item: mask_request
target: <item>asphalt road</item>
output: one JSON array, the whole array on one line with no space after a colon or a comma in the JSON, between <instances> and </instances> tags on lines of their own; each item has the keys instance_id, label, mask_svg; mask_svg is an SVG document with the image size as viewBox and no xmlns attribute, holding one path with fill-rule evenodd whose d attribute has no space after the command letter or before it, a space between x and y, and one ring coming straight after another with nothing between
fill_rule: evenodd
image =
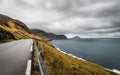
<instances>
[{"instance_id":1,"label":"asphalt road","mask_svg":"<svg viewBox=\"0 0 120 75\"><path fill-rule=\"evenodd\" d=\"M25 75L27 64L28 60L31 59L32 53L30 50L33 43L33 40L29 39L23 39L25 40L20 40L16 41L3 44L0 45L0 75Z\"/></svg>"}]
</instances>

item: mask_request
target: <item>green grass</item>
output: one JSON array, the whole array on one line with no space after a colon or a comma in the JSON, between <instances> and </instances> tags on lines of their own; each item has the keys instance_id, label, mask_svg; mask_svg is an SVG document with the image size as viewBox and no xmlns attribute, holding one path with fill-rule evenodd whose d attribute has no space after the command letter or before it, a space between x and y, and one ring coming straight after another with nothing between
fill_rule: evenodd
<instances>
[{"instance_id":1,"label":"green grass","mask_svg":"<svg viewBox=\"0 0 120 75\"><path fill-rule=\"evenodd\" d=\"M106 70L102 67L98 65L87 61L79 60L77 59L62 53L57 50L49 44L46 42L39 41L38 43L39 45L40 50L44 51L43 52L42 54L44 61L44 62L47 68L50 75L118 75L118 74L110 72L107 70Z\"/></svg>"}]
</instances>

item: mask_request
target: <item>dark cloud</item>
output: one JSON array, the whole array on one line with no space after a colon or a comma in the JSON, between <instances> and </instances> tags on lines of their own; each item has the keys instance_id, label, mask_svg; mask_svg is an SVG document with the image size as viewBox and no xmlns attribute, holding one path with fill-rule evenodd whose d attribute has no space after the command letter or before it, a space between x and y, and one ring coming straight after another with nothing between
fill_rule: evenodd
<instances>
[{"instance_id":1,"label":"dark cloud","mask_svg":"<svg viewBox=\"0 0 120 75\"><path fill-rule=\"evenodd\" d=\"M103 17L116 17L120 16L120 12L119 14L120 9L119 4L120 6L120 1L115 2L112 6L111 6L107 8L104 10L100 11L98 15L96 16Z\"/></svg>"},{"instance_id":2,"label":"dark cloud","mask_svg":"<svg viewBox=\"0 0 120 75\"><path fill-rule=\"evenodd\" d=\"M0 0L0 12L8 15L14 18L20 19L21 20L26 23L27 23L30 28L38 28L44 30L48 32L52 32L58 34L65 34L70 37L73 36L78 35L84 37L120 37L120 5L120 0Z\"/></svg>"}]
</instances>

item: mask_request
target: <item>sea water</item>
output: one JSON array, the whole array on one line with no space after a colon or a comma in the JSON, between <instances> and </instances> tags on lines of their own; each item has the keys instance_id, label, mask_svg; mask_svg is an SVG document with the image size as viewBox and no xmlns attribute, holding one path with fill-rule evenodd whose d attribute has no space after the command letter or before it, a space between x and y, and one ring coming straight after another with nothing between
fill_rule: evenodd
<instances>
[{"instance_id":1,"label":"sea water","mask_svg":"<svg viewBox=\"0 0 120 75\"><path fill-rule=\"evenodd\" d=\"M112 69L116 70L114 69L120 70L120 39L70 39L66 40L56 40L50 41L50 43L56 46L61 50L69 54L71 54L80 58L82 58L86 60L100 65L106 68Z\"/></svg>"}]
</instances>

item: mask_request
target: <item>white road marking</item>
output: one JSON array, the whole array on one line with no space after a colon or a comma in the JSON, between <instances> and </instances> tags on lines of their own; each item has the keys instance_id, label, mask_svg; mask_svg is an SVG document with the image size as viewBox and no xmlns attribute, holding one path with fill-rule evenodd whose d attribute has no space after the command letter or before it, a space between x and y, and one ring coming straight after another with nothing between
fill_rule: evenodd
<instances>
[{"instance_id":1,"label":"white road marking","mask_svg":"<svg viewBox=\"0 0 120 75\"><path fill-rule=\"evenodd\" d=\"M29 50L29 51L33 51L33 46L32 44Z\"/></svg>"},{"instance_id":2,"label":"white road marking","mask_svg":"<svg viewBox=\"0 0 120 75\"><path fill-rule=\"evenodd\" d=\"M31 75L31 66L32 62L33 61L29 60L28 59L27 66L26 70L25 75Z\"/></svg>"}]
</instances>

